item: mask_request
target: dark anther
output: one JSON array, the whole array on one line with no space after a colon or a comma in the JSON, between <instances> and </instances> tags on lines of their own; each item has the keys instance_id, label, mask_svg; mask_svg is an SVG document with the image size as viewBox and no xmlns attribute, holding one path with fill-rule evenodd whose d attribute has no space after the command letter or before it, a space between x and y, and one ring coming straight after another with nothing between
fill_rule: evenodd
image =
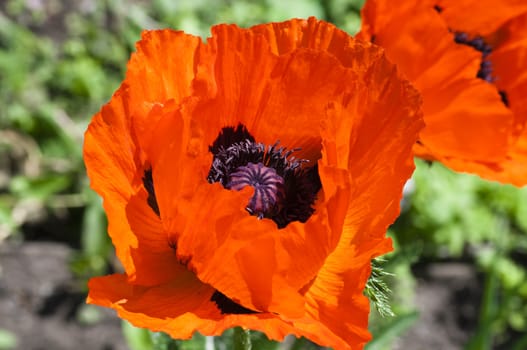
<instances>
[{"instance_id":1,"label":"dark anther","mask_svg":"<svg viewBox=\"0 0 527 350\"><path fill-rule=\"evenodd\" d=\"M278 142L271 146L267 146L256 142L243 125L239 124L237 128L228 127L223 129L213 144L209 149L214 155L211 167L207 178L210 183L219 182L227 189L240 190L246 186L254 187L254 193L247 206L247 211L261 219L270 217L280 229L293 221L305 222L314 212L312 206L321 187L321 184L316 165L311 167L303 166L309 161L295 158L292 154L299 149L288 150L279 146ZM247 138L240 141L230 142L245 133Z\"/></svg>"},{"instance_id":2,"label":"dark anther","mask_svg":"<svg viewBox=\"0 0 527 350\"><path fill-rule=\"evenodd\" d=\"M470 46L481 53L481 58L480 67L476 75L476 77L485 81L489 83L494 83L497 78L493 75L493 71L492 62L488 58L492 51L492 47L484 41L484 39L480 37L470 38L467 33L461 32L454 32L454 41L459 44ZM509 102L508 97L505 91L500 90L498 92L504 105L509 108Z\"/></svg>"},{"instance_id":3,"label":"dark anther","mask_svg":"<svg viewBox=\"0 0 527 350\"><path fill-rule=\"evenodd\" d=\"M271 218L277 223L278 228L282 228L292 221L306 222L314 212L312 205L315 202L317 193L322 187L318 171L318 165L297 170L296 176L289 177L285 185L285 200L280 211Z\"/></svg>"},{"instance_id":4,"label":"dark anther","mask_svg":"<svg viewBox=\"0 0 527 350\"><path fill-rule=\"evenodd\" d=\"M498 92L501 98L501 100L506 107L510 107L508 97L506 92L502 90L499 90Z\"/></svg>"},{"instance_id":5,"label":"dark anther","mask_svg":"<svg viewBox=\"0 0 527 350\"><path fill-rule=\"evenodd\" d=\"M255 141L252 135L248 131L244 125L240 124L235 128L233 127L227 127L223 128L214 143L209 147L209 151L213 154L217 154L220 148L227 148L233 144L238 143L242 141L247 140L254 142Z\"/></svg>"},{"instance_id":6,"label":"dark anther","mask_svg":"<svg viewBox=\"0 0 527 350\"><path fill-rule=\"evenodd\" d=\"M454 32L454 41L459 44L467 45L482 53L483 58L486 58L492 51L492 47L485 42L483 38L480 37L470 38L467 33L461 32Z\"/></svg>"},{"instance_id":7,"label":"dark anther","mask_svg":"<svg viewBox=\"0 0 527 350\"><path fill-rule=\"evenodd\" d=\"M371 34L371 37L370 42L374 44L375 44L377 37L374 33L372 36Z\"/></svg>"},{"instance_id":8,"label":"dark anther","mask_svg":"<svg viewBox=\"0 0 527 350\"><path fill-rule=\"evenodd\" d=\"M434 11L435 10L439 13L441 13L443 10L443 8L438 5L434 5L433 9L434 7Z\"/></svg>"},{"instance_id":9,"label":"dark anther","mask_svg":"<svg viewBox=\"0 0 527 350\"><path fill-rule=\"evenodd\" d=\"M486 59L492 51L492 47L485 42L483 38L480 37L470 38L467 33L461 32L454 32L454 40L456 43L472 47L473 48L481 53L481 59L480 68L475 76L490 83L494 82L495 78L492 74L493 72L492 63Z\"/></svg>"},{"instance_id":10,"label":"dark anther","mask_svg":"<svg viewBox=\"0 0 527 350\"><path fill-rule=\"evenodd\" d=\"M212 295L210 300L216 304L222 314L253 314L258 312L246 308L238 304L231 299L226 296L222 293L216 290Z\"/></svg>"},{"instance_id":11,"label":"dark anther","mask_svg":"<svg viewBox=\"0 0 527 350\"><path fill-rule=\"evenodd\" d=\"M154 186L152 174L152 171L153 170L149 169L144 171L144 175L142 179L143 180L143 184L148 193L147 203L155 213L158 217L160 214L157 202Z\"/></svg>"},{"instance_id":12,"label":"dark anther","mask_svg":"<svg viewBox=\"0 0 527 350\"><path fill-rule=\"evenodd\" d=\"M492 64L491 62L486 60L482 60L480 64L480 68L477 73L477 77L490 83L494 82L495 79L492 75Z\"/></svg>"}]
</instances>

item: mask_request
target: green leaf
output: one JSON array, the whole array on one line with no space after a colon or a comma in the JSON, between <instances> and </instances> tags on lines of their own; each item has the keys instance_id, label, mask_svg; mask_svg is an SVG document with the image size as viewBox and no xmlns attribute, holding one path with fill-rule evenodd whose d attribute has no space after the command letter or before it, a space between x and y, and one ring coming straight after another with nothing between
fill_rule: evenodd
<instances>
[{"instance_id":1,"label":"green leaf","mask_svg":"<svg viewBox=\"0 0 527 350\"><path fill-rule=\"evenodd\" d=\"M471 338L464 349L469 350L488 350L492 349L493 339L495 335L492 329L493 322L496 318L499 307L497 300L497 296L499 287L497 273L492 267L485 277L485 282L482 299L478 324L476 332Z\"/></svg>"},{"instance_id":2,"label":"green leaf","mask_svg":"<svg viewBox=\"0 0 527 350\"><path fill-rule=\"evenodd\" d=\"M417 321L419 317L417 312L412 312L403 315L397 316L389 323L384 327L383 327L373 334L373 340L368 343L365 347L365 350L384 350L389 348L389 346L393 340L401 335L406 331Z\"/></svg>"},{"instance_id":3,"label":"green leaf","mask_svg":"<svg viewBox=\"0 0 527 350\"><path fill-rule=\"evenodd\" d=\"M121 323L122 328L124 337L128 345L131 350L144 350L153 349L154 344L151 337L150 332L146 329L138 328L133 326L127 321L123 320Z\"/></svg>"},{"instance_id":4,"label":"green leaf","mask_svg":"<svg viewBox=\"0 0 527 350\"><path fill-rule=\"evenodd\" d=\"M79 322L84 325L93 325L101 321L102 317L99 307L94 305L83 304L79 308L76 314L76 317Z\"/></svg>"},{"instance_id":5,"label":"green leaf","mask_svg":"<svg viewBox=\"0 0 527 350\"><path fill-rule=\"evenodd\" d=\"M277 350L281 344L278 342L269 340L269 338L263 333L255 331L251 331L251 340L253 347L253 349L258 350Z\"/></svg>"},{"instance_id":6,"label":"green leaf","mask_svg":"<svg viewBox=\"0 0 527 350\"><path fill-rule=\"evenodd\" d=\"M178 344L179 342L171 338L168 334L161 332L151 332L150 334L153 345L150 349L155 350L177 350L179 349Z\"/></svg>"},{"instance_id":7,"label":"green leaf","mask_svg":"<svg viewBox=\"0 0 527 350\"><path fill-rule=\"evenodd\" d=\"M382 266L382 258L372 260L371 264L372 266L372 271L365 287L364 293L371 301L381 316L395 316L391 308L389 301L390 290L384 279L392 274L385 271Z\"/></svg>"},{"instance_id":8,"label":"green leaf","mask_svg":"<svg viewBox=\"0 0 527 350\"><path fill-rule=\"evenodd\" d=\"M24 176L15 176L11 181L9 186L12 193L16 194L20 197L26 198L35 198L40 200L44 200L48 198L53 194L57 193L66 189L70 185L72 178L66 175L51 174L32 179Z\"/></svg>"},{"instance_id":9,"label":"green leaf","mask_svg":"<svg viewBox=\"0 0 527 350\"><path fill-rule=\"evenodd\" d=\"M233 340L233 350L250 350L252 349L252 345L250 331L245 329L243 329L240 327L236 327L235 329L234 327Z\"/></svg>"},{"instance_id":10,"label":"green leaf","mask_svg":"<svg viewBox=\"0 0 527 350\"><path fill-rule=\"evenodd\" d=\"M278 0L267 0L267 15L271 17L273 21L286 20L293 17L302 18L306 18L312 16L319 18L323 17L323 9L319 1L309 0L286 1Z\"/></svg>"},{"instance_id":11,"label":"green leaf","mask_svg":"<svg viewBox=\"0 0 527 350\"><path fill-rule=\"evenodd\" d=\"M111 248L111 242L108 236L106 228L107 226L106 216L102 208L102 200L94 192L90 191L88 195L90 199L84 213L81 237L81 246L84 254L91 256L106 256L109 252Z\"/></svg>"},{"instance_id":12,"label":"green leaf","mask_svg":"<svg viewBox=\"0 0 527 350\"><path fill-rule=\"evenodd\" d=\"M192 338L188 340L182 341L177 341L177 343L178 347L170 348L166 349L167 350L173 350L177 349L184 350L201 350L205 349L205 345L206 339L204 336L197 332L195 332Z\"/></svg>"},{"instance_id":13,"label":"green leaf","mask_svg":"<svg viewBox=\"0 0 527 350\"><path fill-rule=\"evenodd\" d=\"M11 350L16 348L18 342L17 338L15 334L9 331L2 329L0 329L0 350Z\"/></svg>"},{"instance_id":14,"label":"green leaf","mask_svg":"<svg viewBox=\"0 0 527 350\"><path fill-rule=\"evenodd\" d=\"M329 349L327 348L318 346L318 345L303 337L296 339L292 345L289 349L290 350L316 350Z\"/></svg>"}]
</instances>

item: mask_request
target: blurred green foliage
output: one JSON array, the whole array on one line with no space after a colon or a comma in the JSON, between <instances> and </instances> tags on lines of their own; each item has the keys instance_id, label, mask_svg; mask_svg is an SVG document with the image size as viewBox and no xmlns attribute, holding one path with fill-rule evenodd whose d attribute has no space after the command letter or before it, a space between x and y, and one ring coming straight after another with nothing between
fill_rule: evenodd
<instances>
[{"instance_id":1,"label":"blurred green foliage","mask_svg":"<svg viewBox=\"0 0 527 350\"><path fill-rule=\"evenodd\" d=\"M350 33L355 33L360 25L359 11L364 0L265 0L227 1L185 0L121 1L117 0L43 1L7 0L0 4L0 173L0 240L50 239L50 237L28 236L27 227L46 224L52 218L69 224L62 234L51 238L65 241L78 248L70 266L81 281L117 268L106 230L106 222L100 199L89 188L82 159L83 133L92 115L108 100L123 78L128 58L143 29L170 27L207 37L212 23L233 22L242 26L297 17L315 16L329 20ZM396 250L387 258L384 268L396 276L388 279L393 292L391 300L396 317L381 318L373 312L371 328L376 337L367 349L385 349L418 319L413 302L416 281L411 266L432 261L463 261L476 266L483 280L483 295L478 328L466 349L481 349L507 342L510 331L527 332L527 190L484 181L474 176L454 173L440 165L417 161L417 168L404 199L402 215L391 230ZM163 334L151 334L124 324L123 330L131 348L171 346ZM251 336L254 349L314 349L318 347L303 339L288 343L287 347L268 341L263 334L254 332ZM87 323L97 322L97 316L90 307L81 309L79 317ZM215 348L228 350L232 329L224 337L214 339ZM204 337L197 335L191 342L176 344L178 349L191 349L194 343L203 346ZM14 341L9 334L1 333L0 341L5 348ZM527 340L521 337L515 345L519 349Z\"/></svg>"},{"instance_id":2,"label":"blurred green foliage","mask_svg":"<svg viewBox=\"0 0 527 350\"><path fill-rule=\"evenodd\" d=\"M17 340L16 336L12 333L8 331L1 329L0 330L0 350L11 350L16 348L17 344Z\"/></svg>"},{"instance_id":3,"label":"blurred green foliage","mask_svg":"<svg viewBox=\"0 0 527 350\"><path fill-rule=\"evenodd\" d=\"M396 297L412 294L412 287L410 265L417 261L462 261L475 265L484 280L483 292L477 331L472 340L467 345L467 349L490 349L508 340L506 334L507 329L522 333L527 332L527 228L526 223L527 189L485 181L473 175L455 173L438 163L431 164L417 159L415 172L409 185L410 189L403 202L403 210L397 221L392 227L392 233L397 247L389 262L398 277L394 287ZM408 299L400 299L398 306L411 304ZM405 288L404 284L409 284L411 288ZM403 287L407 293L401 293Z\"/></svg>"}]
</instances>

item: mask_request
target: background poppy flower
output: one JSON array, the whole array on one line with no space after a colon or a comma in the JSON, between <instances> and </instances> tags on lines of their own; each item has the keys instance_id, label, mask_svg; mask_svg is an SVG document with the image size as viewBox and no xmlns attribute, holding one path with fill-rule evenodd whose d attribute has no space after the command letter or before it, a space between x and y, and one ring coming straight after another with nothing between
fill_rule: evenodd
<instances>
[{"instance_id":1,"label":"background poppy flower","mask_svg":"<svg viewBox=\"0 0 527 350\"><path fill-rule=\"evenodd\" d=\"M513 0L496 3L483 1L425 1L407 2L393 6L390 2L381 0L368 0L362 12L363 26L357 38L374 42L384 47L387 55L415 85L422 94L426 127L420 135L420 141L414 149L416 155L426 159L438 160L457 171L473 172L488 179L512 183L520 186L525 184L527 171L525 147L522 135L527 117L526 103L521 96L525 95L527 76L523 73L526 54L527 4L522 1Z\"/></svg>"},{"instance_id":2,"label":"background poppy flower","mask_svg":"<svg viewBox=\"0 0 527 350\"><path fill-rule=\"evenodd\" d=\"M197 37L171 30L145 31L128 66L126 79L107 105L94 117L86 133L84 155L92 187L102 196L110 225L108 230L126 273L91 279L88 302L112 308L136 326L167 332L175 338L189 338L195 330L207 335L217 335L234 325L262 331L273 339L282 339L287 334L294 334L337 349L359 349L369 338L367 323L369 308L363 289L369 275L371 258L389 252L392 243L385 236L386 227L396 218L403 185L412 172L411 149L423 124L419 112L420 97L376 46L355 41L330 24L312 18L241 29L231 24L212 27L212 37L204 43Z\"/></svg>"}]
</instances>

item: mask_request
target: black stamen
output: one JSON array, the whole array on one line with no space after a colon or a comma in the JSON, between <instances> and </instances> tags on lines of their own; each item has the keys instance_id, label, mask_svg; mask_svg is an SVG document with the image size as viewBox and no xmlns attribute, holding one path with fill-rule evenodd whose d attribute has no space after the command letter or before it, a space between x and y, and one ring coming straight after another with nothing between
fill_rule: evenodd
<instances>
[{"instance_id":1,"label":"black stamen","mask_svg":"<svg viewBox=\"0 0 527 350\"><path fill-rule=\"evenodd\" d=\"M160 213L156 198L155 191L152 174L152 169L149 169L144 171L144 175L142 179L143 180L143 184L148 193L148 197L147 200L148 204L151 208L156 214L158 216L160 216Z\"/></svg>"},{"instance_id":2,"label":"black stamen","mask_svg":"<svg viewBox=\"0 0 527 350\"><path fill-rule=\"evenodd\" d=\"M214 156L212 164L207 178L210 183L219 182L227 189L239 190L246 186L254 186L254 194L247 207L248 212L260 218L271 218L280 229L293 221L305 222L314 212L312 206L321 187L321 183L316 166L310 167L302 167L308 160L298 159L291 155L299 149L288 150L284 147L280 147L278 142L271 146L255 142L253 137L248 133L244 126L240 125L235 130L243 130L249 137L238 142L228 143L234 138L223 135L236 133L232 127L224 128L210 149ZM227 140L226 144L222 145L223 140Z\"/></svg>"},{"instance_id":3,"label":"black stamen","mask_svg":"<svg viewBox=\"0 0 527 350\"><path fill-rule=\"evenodd\" d=\"M506 92L502 90L499 90L498 92L504 105L507 107L511 106L509 104L508 96Z\"/></svg>"},{"instance_id":4,"label":"black stamen","mask_svg":"<svg viewBox=\"0 0 527 350\"><path fill-rule=\"evenodd\" d=\"M489 83L494 83L497 78L493 75L493 71L492 62L488 58L488 57L492 51L492 47L484 41L482 37L469 38L468 34L463 32L454 32L454 40L456 43L469 46L480 52L481 52L481 58L480 67L476 75L476 77L485 81ZM509 102L508 97L505 91L499 90L498 92L504 105L509 108Z\"/></svg>"},{"instance_id":5,"label":"black stamen","mask_svg":"<svg viewBox=\"0 0 527 350\"><path fill-rule=\"evenodd\" d=\"M492 64L491 62L486 60L482 60L480 64L480 68L477 73L477 77L490 83L494 82L495 78L492 75Z\"/></svg>"},{"instance_id":6,"label":"black stamen","mask_svg":"<svg viewBox=\"0 0 527 350\"><path fill-rule=\"evenodd\" d=\"M219 153L220 147L227 148L233 144L238 143L242 141L247 140L254 142L255 141L252 135L248 131L244 125L238 124L237 128L231 127L227 127L223 128L214 143L209 147L209 151L214 154Z\"/></svg>"},{"instance_id":7,"label":"black stamen","mask_svg":"<svg viewBox=\"0 0 527 350\"><path fill-rule=\"evenodd\" d=\"M306 222L314 212L312 205L315 201L318 192L322 186L318 172L318 165L298 170L295 176L289 177L285 184L285 194L281 210L275 215L272 218L276 223L279 228L283 228L289 223L293 221L298 221L302 223Z\"/></svg>"},{"instance_id":8,"label":"black stamen","mask_svg":"<svg viewBox=\"0 0 527 350\"><path fill-rule=\"evenodd\" d=\"M434 5L433 9L434 7L434 11L435 10L439 13L441 13L443 10L443 8L438 5Z\"/></svg>"},{"instance_id":9,"label":"black stamen","mask_svg":"<svg viewBox=\"0 0 527 350\"><path fill-rule=\"evenodd\" d=\"M459 44L467 45L482 53L482 57L485 58L492 52L492 47L485 42L483 38L479 37L469 38L468 34L463 32L454 32L454 41Z\"/></svg>"},{"instance_id":10,"label":"black stamen","mask_svg":"<svg viewBox=\"0 0 527 350\"><path fill-rule=\"evenodd\" d=\"M454 32L454 41L459 44L469 46L480 52L482 56L480 68L475 76L490 83L494 82L495 78L492 74L493 72L492 63L486 59L492 51L492 47L485 42L483 38L479 37L469 38L468 34L463 32Z\"/></svg>"},{"instance_id":11,"label":"black stamen","mask_svg":"<svg viewBox=\"0 0 527 350\"><path fill-rule=\"evenodd\" d=\"M246 308L238 304L217 290L216 290L211 297L211 301L215 303L218 307L222 314L254 314L258 312Z\"/></svg>"}]
</instances>

